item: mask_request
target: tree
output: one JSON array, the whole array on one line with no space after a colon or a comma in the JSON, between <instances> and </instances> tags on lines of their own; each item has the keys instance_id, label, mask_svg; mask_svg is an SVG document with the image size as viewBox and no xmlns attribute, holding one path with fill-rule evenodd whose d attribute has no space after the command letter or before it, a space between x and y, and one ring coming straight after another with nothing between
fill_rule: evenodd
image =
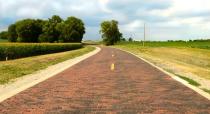
<instances>
[{"instance_id":1,"label":"tree","mask_svg":"<svg viewBox=\"0 0 210 114\"><path fill-rule=\"evenodd\" d=\"M18 36L18 37L17 41L20 42L38 42L38 38L39 36L42 32L41 22L40 20L26 19L24 20L22 20L16 23L16 29Z\"/></svg>"},{"instance_id":2,"label":"tree","mask_svg":"<svg viewBox=\"0 0 210 114\"><path fill-rule=\"evenodd\" d=\"M118 23L117 21L113 20L109 21L105 21L101 23L101 28L100 32L102 35L103 41L104 41L106 45L113 45L117 42L120 41L121 37L122 39L122 33L119 32Z\"/></svg>"},{"instance_id":3,"label":"tree","mask_svg":"<svg viewBox=\"0 0 210 114\"><path fill-rule=\"evenodd\" d=\"M49 19L43 26L43 32L39 37L39 42L52 42L50 43L54 42L58 42L58 37L59 39L60 34L59 30L56 29L56 26L63 21L59 16L55 15L53 16L51 16L53 17Z\"/></svg>"},{"instance_id":4,"label":"tree","mask_svg":"<svg viewBox=\"0 0 210 114\"><path fill-rule=\"evenodd\" d=\"M59 41L62 42L81 42L84 34L85 34L85 29L84 24L82 20L75 17L68 17L67 20L63 21L65 22L63 23L58 24L56 28L58 29L56 30L59 30L61 34L59 38Z\"/></svg>"},{"instance_id":5,"label":"tree","mask_svg":"<svg viewBox=\"0 0 210 114\"><path fill-rule=\"evenodd\" d=\"M15 24L11 24L8 28L8 41L11 42L16 42L17 40L18 35L17 34L16 29L16 25Z\"/></svg>"},{"instance_id":6,"label":"tree","mask_svg":"<svg viewBox=\"0 0 210 114\"><path fill-rule=\"evenodd\" d=\"M8 39L8 32L6 31L2 31L0 34L0 39Z\"/></svg>"},{"instance_id":7,"label":"tree","mask_svg":"<svg viewBox=\"0 0 210 114\"><path fill-rule=\"evenodd\" d=\"M121 40L119 41L125 42L126 40L126 38L121 38Z\"/></svg>"},{"instance_id":8,"label":"tree","mask_svg":"<svg viewBox=\"0 0 210 114\"><path fill-rule=\"evenodd\" d=\"M131 37L127 40L130 42L134 41L133 40Z\"/></svg>"},{"instance_id":9,"label":"tree","mask_svg":"<svg viewBox=\"0 0 210 114\"><path fill-rule=\"evenodd\" d=\"M22 42L27 42L31 43L42 42L51 42L49 43L58 42L81 42L84 34L85 34L85 29L84 24L82 20L75 17L68 17L67 20L63 21L63 19L56 15L53 16L47 20L35 19L27 19L21 20L9 26L8 31L8 40L11 42L17 42L15 41Z\"/></svg>"},{"instance_id":10,"label":"tree","mask_svg":"<svg viewBox=\"0 0 210 114\"><path fill-rule=\"evenodd\" d=\"M52 35L51 37L50 35L46 33L43 33L39 35L38 42L46 42L44 43L51 42L52 43L53 42L52 39L54 39Z\"/></svg>"}]
</instances>

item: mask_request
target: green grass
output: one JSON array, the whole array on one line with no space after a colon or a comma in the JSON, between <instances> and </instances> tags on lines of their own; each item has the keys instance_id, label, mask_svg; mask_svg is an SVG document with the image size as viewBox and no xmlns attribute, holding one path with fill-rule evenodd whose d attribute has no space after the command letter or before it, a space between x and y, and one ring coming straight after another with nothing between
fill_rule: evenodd
<instances>
[{"instance_id":1,"label":"green grass","mask_svg":"<svg viewBox=\"0 0 210 114\"><path fill-rule=\"evenodd\" d=\"M142 42L123 42L119 43L113 47L122 49L138 55L138 56L147 60L159 67L163 69L167 69L170 73L177 74L182 74L179 77L185 80L190 84L199 87L203 87L200 85L207 85L204 83L208 83L209 80L210 82L210 48L207 48L210 46L210 42L208 41L202 41L198 42L146 42L146 46L144 47L142 46ZM200 78L203 80L208 80L206 81L207 82L196 80ZM193 80L189 78L186 77L190 76L188 77L194 77Z\"/></svg>"},{"instance_id":2,"label":"green grass","mask_svg":"<svg viewBox=\"0 0 210 114\"><path fill-rule=\"evenodd\" d=\"M201 84L200 84L194 80L186 77L184 76L182 76L178 74L174 73L174 71L167 69L163 69L166 71L177 76L186 81L190 84L197 87L201 86Z\"/></svg>"},{"instance_id":3,"label":"green grass","mask_svg":"<svg viewBox=\"0 0 210 114\"><path fill-rule=\"evenodd\" d=\"M7 61L1 61L0 64L0 84L4 84L9 82L12 80L25 75L33 73L36 71L47 68L48 66L56 64L64 61L70 59L80 56L94 50L95 48L90 46L86 46L83 48L71 51L64 52L52 54L38 56L30 57L19 59Z\"/></svg>"},{"instance_id":4,"label":"green grass","mask_svg":"<svg viewBox=\"0 0 210 114\"><path fill-rule=\"evenodd\" d=\"M201 86L201 84L200 84L194 80L180 75L174 74L176 75L182 79L186 81L190 84L197 87Z\"/></svg>"},{"instance_id":5,"label":"green grass","mask_svg":"<svg viewBox=\"0 0 210 114\"><path fill-rule=\"evenodd\" d=\"M205 88L202 89L202 90L210 94L210 90Z\"/></svg>"},{"instance_id":6,"label":"green grass","mask_svg":"<svg viewBox=\"0 0 210 114\"><path fill-rule=\"evenodd\" d=\"M165 44L162 42L152 42L150 43L155 45L151 46L147 45L146 47L142 47L142 44L139 42L131 42L133 43L126 42L128 43L124 42L122 43L118 43L120 44L113 46L115 47L123 49L138 55L139 56L151 62L164 69L167 69L172 71L177 74L183 74L186 76L190 75L191 76L195 76L193 75L200 77L204 79L210 80L210 50L208 49L192 48L176 42L165 42ZM207 45L207 43L203 41L203 45L203 46ZM197 44L197 47L202 45L202 44ZM194 43L196 42L191 42Z\"/></svg>"},{"instance_id":7,"label":"green grass","mask_svg":"<svg viewBox=\"0 0 210 114\"><path fill-rule=\"evenodd\" d=\"M183 47L194 48L209 49L210 49L210 40L206 41L202 41L190 42L179 41L167 42L159 41L145 42L145 46L148 47ZM134 42L121 42L117 44L119 45L134 45L143 46L143 43L141 42L136 41Z\"/></svg>"},{"instance_id":8,"label":"green grass","mask_svg":"<svg viewBox=\"0 0 210 114\"><path fill-rule=\"evenodd\" d=\"M90 40L86 40L81 42L85 45L100 45L101 44L100 41L94 41Z\"/></svg>"},{"instance_id":9,"label":"green grass","mask_svg":"<svg viewBox=\"0 0 210 114\"><path fill-rule=\"evenodd\" d=\"M0 39L0 43L3 43L8 42L6 39Z\"/></svg>"}]
</instances>

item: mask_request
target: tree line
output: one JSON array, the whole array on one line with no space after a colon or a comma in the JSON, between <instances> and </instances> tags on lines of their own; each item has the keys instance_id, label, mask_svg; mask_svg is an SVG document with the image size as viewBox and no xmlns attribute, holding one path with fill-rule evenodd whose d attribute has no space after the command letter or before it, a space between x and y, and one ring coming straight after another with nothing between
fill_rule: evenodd
<instances>
[{"instance_id":1,"label":"tree line","mask_svg":"<svg viewBox=\"0 0 210 114\"><path fill-rule=\"evenodd\" d=\"M27 42L29 43L46 42L52 43L57 42L81 42L85 33L85 29L83 21L81 19L74 17L69 17L65 20L64 20L60 17L57 15L53 15L52 17L47 20L37 19L24 19L16 22L8 27L8 30L0 33L0 39L8 39L9 42ZM107 45L113 45L116 43L120 41L127 41L125 40L127 39L123 38L123 34L119 31L118 22L119 21L113 20L109 21L103 21L101 24L101 28L100 32L104 43ZM133 41L130 37L128 41Z\"/></svg>"},{"instance_id":2,"label":"tree line","mask_svg":"<svg viewBox=\"0 0 210 114\"><path fill-rule=\"evenodd\" d=\"M13 24L12 24L9 26L7 31L4 31L0 33L0 38L3 39L8 39L9 42L26 42L30 43L45 42L53 43L54 42L81 42L85 33L85 29L83 21L81 19L71 16L73 17L69 17L65 20L64 20L60 17L57 15L55 15L53 16L47 20L37 19L25 19L18 21Z\"/></svg>"}]
</instances>

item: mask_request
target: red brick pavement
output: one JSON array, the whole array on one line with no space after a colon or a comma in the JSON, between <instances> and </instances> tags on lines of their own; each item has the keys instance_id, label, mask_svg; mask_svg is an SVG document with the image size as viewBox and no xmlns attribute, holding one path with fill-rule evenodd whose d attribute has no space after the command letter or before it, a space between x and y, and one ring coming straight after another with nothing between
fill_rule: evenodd
<instances>
[{"instance_id":1,"label":"red brick pavement","mask_svg":"<svg viewBox=\"0 0 210 114\"><path fill-rule=\"evenodd\" d=\"M210 102L206 99L190 89L175 81L165 74L134 56L116 49L106 48L102 48L102 51L95 55L83 61L59 74L53 77L6 100L0 104L0 114L11 114L32 113L36 114L43 113L60 113L64 113L68 114L75 113L75 114L82 113L120 113L125 114L129 113L133 114L138 113L155 113L159 114L182 113L190 113L206 114L210 113ZM115 62L115 71L110 71L110 65ZM114 53L115 57L111 57L112 53Z\"/></svg>"}]
</instances>

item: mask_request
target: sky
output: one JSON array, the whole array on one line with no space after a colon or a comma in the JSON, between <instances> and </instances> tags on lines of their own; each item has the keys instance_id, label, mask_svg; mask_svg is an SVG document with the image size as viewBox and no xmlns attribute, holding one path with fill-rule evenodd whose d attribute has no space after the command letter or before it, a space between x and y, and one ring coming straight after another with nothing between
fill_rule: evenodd
<instances>
[{"instance_id":1,"label":"sky","mask_svg":"<svg viewBox=\"0 0 210 114\"><path fill-rule=\"evenodd\" d=\"M18 20L26 18L38 18L45 19L49 18L53 15L58 15L65 19L70 16L75 16L82 19L84 21L86 28L86 33L84 37L85 40L100 40L101 36L99 32L100 28L100 22L107 20L117 20L119 23L120 32L122 32L125 38L133 37L136 40L143 40L144 33L143 28L144 22L146 25L146 40L178 40L201 39L205 39L210 38L210 0L0 0L0 31L7 30L8 25L13 23Z\"/></svg>"}]
</instances>

